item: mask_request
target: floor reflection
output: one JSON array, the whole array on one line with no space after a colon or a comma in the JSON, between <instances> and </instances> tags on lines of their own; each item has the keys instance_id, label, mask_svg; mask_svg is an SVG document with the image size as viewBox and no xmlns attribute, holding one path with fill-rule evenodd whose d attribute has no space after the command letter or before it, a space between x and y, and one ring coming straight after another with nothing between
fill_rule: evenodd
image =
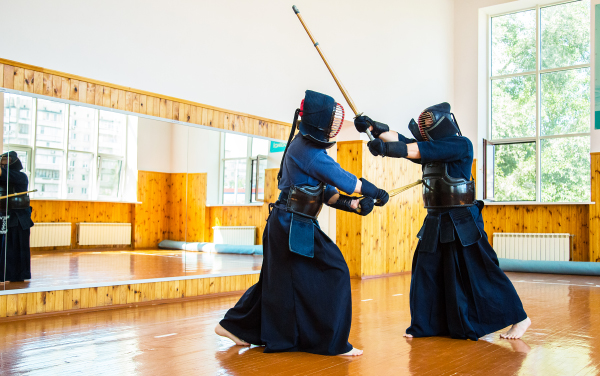
<instances>
[{"instance_id":1,"label":"floor reflection","mask_svg":"<svg viewBox=\"0 0 600 376\"><path fill-rule=\"evenodd\" d=\"M107 251L55 252L39 253L32 255L32 280L23 282L12 282L0 285L0 289L10 290L15 289L59 286L144 279L172 277L188 275L199 275L246 272L260 269L262 264L262 256L226 254L215 254L166 250L130 250L126 251Z\"/></svg>"},{"instance_id":2,"label":"floor reflection","mask_svg":"<svg viewBox=\"0 0 600 376\"><path fill-rule=\"evenodd\" d=\"M213 329L228 308L234 305L240 295L201 299L193 301L7 322L0 322L0 375L37 374L184 375L299 375L316 374L341 375L503 375L600 375L600 278L520 274L509 273L534 323L521 341L502 340L496 332L474 342L437 337L406 340L402 334L410 322L408 299L410 275L366 280L352 280L353 300L353 324L350 341L354 346L364 349L365 355L356 358L330 357L299 353L264 354L262 347L238 347L228 340L215 336Z\"/></svg>"}]
</instances>

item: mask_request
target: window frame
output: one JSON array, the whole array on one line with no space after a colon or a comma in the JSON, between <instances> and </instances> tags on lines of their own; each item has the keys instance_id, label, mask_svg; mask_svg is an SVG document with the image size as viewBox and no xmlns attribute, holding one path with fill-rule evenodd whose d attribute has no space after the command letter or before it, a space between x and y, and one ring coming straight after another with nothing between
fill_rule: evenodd
<instances>
[{"instance_id":1,"label":"window frame","mask_svg":"<svg viewBox=\"0 0 600 376\"><path fill-rule=\"evenodd\" d=\"M14 90L5 89L1 91L6 95L17 95L31 98L33 102L32 109L32 124L31 145L12 144L8 142L2 145L7 150L19 150L28 152L28 168L25 172L28 176L31 189L35 188L35 180L36 172L35 157L37 149L62 151L64 160L61 164L59 186L59 197L35 197L34 193L32 199L37 200L97 201L101 202L110 201L123 201L125 191L124 186L128 160L127 160L129 144L129 114L127 113L93 105L88 105L58 98L51 98L30 93L26 93ZM66 105L65 122L65 130L63 136L63 148L55 148L43 146L37 146L38 108L39 99ZM99 152L100 120L100 111L119 113L125 116L124 148L122 156ZM69 143L72 132L70 128L71 106L87 108L95 111L94 129L95 139L91 151L71 150ZM90 199L69 198L68 185L69 153L78 153L92 155L90 177L90 185L85 188L89 193ZM102 157L121 161L121 170L118 177L119 181L116 197L100 195L99 188L99 164Z\"/></svg>"},{"instance_id":2,"label":"window frame","mask_svg":"<svg viewBox=\"0 0 600 376\"><path fill-rule=\"evenodd\" d=\"M538 204L556 204L561 202L542 201L541 197L542 193L541 155L542 141L551 139L585 137L591 138L591 123L593 114L591 108L593 104L594 92L593 71L594 53L592 43L594 34L590 32L590 63L553 68L541 69L541 10L544 8L577 2L582 0L563 0L555 2L550 2L503 12L488 14L486 28L487 33L486 44L486 70L485 74L486 86L486 114L485 136L483 140L483 176L483 200L488 199L488 162L487 146L520 144L535 142L536 154L536 172L535 185L536 197L535 201L523 200L518 202ZM590 126L586 132L541 136L541 121L542 101L541 80L543 74L581 69L588 68L590 81L589 94L590 102ZM492 76L492 18L533 10L536 12L536 38L535 42L536 50L535 70L503 75ZM520 77L529 76L535 75L536 94L536 105L535 136L514 138L492 138L492 81ZM590 15L592 14L593 0L590 0ZM514 202L512 201L493 201L498 202ZM590 29L592 21L590 16Z\"/></svg>"}]
</instances>

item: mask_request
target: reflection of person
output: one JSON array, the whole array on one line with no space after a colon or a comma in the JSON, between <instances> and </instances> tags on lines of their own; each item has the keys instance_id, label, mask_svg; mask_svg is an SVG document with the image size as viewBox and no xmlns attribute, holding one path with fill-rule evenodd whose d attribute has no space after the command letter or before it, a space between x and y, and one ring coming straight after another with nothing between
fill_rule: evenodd
<instances>
[{"instance_id":1,"label":"reflection of person","mask_svg":"<svg viewBox=\"0 0 600 376\"><path fill-rule=\"evenodd\" d=\"M349 270L339 249L320 228L316 219L323 203L340 210L366 215L372 211L375 199L379 200L377 205L383 206L389 198L388 194L364 179L359 179L341 168L325 151L336 142L329 141L338 133L344 118L335 115L341 108L331 97L308 90L300 109L296 111L291 134L281 165L278 186L281 191L278 201L270 205L273 209L268 219L263 237L264 258L259 282L250 288L233 308L229 310L216 329L217 334L229 337L238 345L266 345L265 352L299 351L327 355L362 355L362 350L354 349L348 341L351 324L351 296ZM365 195L361 200L339 194L335 186L348 193L361 193ZM299 135L293 138L298 114L302 117Z\"/></svg>"},{"instance_id":2,"label":"reflection of person","mask_svg":"<svg viewBox=\"0 0 600 376\"><path fill-rule=\"evenodd\" d=\"M30 256L30 229L33 225L31 218L31 209L28 195L21 195L0 200L0 216L8 215L7 224L7 233L2 235L2 239L0 255L0 273L5 273L3 281L20 281L31 279ZM0 164L0 196L27 191L28 185L27 175L21 171L23 167L15 150L1 155Z\"/></svg>"},{"instance_id":3,"label":"reflection of person","mask_svg":"<svg viewBox=\"0 0 600 376\"><path fill-rule=\"evenodd\" d=\"M367 144L372 154L398 158L406 158L423 166L423 198L428 214L418 235L419 241L413 258L410 294L411 326L405 331L407 337L444 336L473 340L511 325L511 329L501 337L508 338L520 338L531 323L511 282L499 267L496 254L490 245L485 232L481 213L483 201L475 201L474 182L470 180L473 157L473 147L468 138L462 136L448 103L442 103L428 108L420 115L418 123L412 119L408 127L416 139L409 139L389 129L387 125L376 122L365 116L358 117L354 122L359 133L371 128L375 139Z\"/></svg>"}]
</instances>

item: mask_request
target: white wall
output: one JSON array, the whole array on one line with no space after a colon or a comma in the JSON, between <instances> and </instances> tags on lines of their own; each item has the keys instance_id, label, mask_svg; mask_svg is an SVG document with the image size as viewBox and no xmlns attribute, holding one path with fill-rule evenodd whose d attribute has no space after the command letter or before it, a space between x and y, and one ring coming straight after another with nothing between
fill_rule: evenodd
<instances>
[{"instance_id":1,"label":"white wall","mask_svg":"<svg viewBox=\"0 0 600 376\"><path fill-rule=\"evenodd\" d=\"M219 190L219 180L220 172L219 168L220 158L220 132L197 128L189 127L188 160L188 169L189 173L207 173L207 205L214 205L218 204Z\"/></svg>"},{"instance_id":2,"label":"white wall","mask_svg":"<svg viewBox=\"0 0 600 376\"><path fill-rule=\"evenodd\" d=\"M289 122L306 88L326 92L342 103L342 97L291 8L292 3L279 0L246 1L242 0L213 0L166 3L161 0L108 0L95 2L71 0L52 2L40 0L6 1L0 14L0 25L13 32L0 34L1 57L105 81ZM412 116L416 116L425 106L442 101L454 102L454 0L371 0L297 0L296 4L338 74L361 111L402 131ZM27 15L25 25L22 18L14 15Z\"/></svg>"},{"instance_id":3,"label":"white wall","mask_svg":"<svg viewBox=\"0 0 600 376\"><path fill-rule=\"evenodd\" d=\"M171 123L170 123L139 117L138 124L138 169L144 171L150 171L167 173L171 173L171 156L172 152L171 147Z\"/></svg>"}]
</instances>

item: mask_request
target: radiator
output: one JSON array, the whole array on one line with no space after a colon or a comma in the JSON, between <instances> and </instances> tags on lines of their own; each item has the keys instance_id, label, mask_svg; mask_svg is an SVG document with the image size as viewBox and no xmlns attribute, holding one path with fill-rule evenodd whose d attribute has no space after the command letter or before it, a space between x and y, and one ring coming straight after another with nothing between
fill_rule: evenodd
<instances>
[{"instance_id":1,"label":"radiator","mask_svg":"<svg viewBox=\"0 0 600 376\"><path fill-rule=\"evenodd\" d=\"M131 223L77 223L77 237L79 245L127 245L131 244Z\"/></svg>"},{"instance_id":2,"label":"radiator","mask_svg":"<svg viewBox=\"0 0 600 376\"><path fill-rule=\"evenodd\" d=\"M66 246L71 246L71 222L64 223L60 222L61 223L35 223L31 229L30 238L30 247L43 247Z\"/></svg>"},{"instance_id":3,"label":"radiator","mask_svg":"<svg viewBox=\"0 0 600 376\"><path fill-rule=\"evenodd\" d=\"M213 226L214 234L214 243L219 244L244 245L255 245L255 240L256 226Z\"/></svg>"},{"instance_id":4,"label":"radiator","mask_svg":"<svg viewBox=\"0 0 600 376\"><path fill-rule=\"evenodd\" d=\"M570 261L570 234L546 233L493 233L493 246L499 258L526 260Z\"/></svg>"}]
</instances>

